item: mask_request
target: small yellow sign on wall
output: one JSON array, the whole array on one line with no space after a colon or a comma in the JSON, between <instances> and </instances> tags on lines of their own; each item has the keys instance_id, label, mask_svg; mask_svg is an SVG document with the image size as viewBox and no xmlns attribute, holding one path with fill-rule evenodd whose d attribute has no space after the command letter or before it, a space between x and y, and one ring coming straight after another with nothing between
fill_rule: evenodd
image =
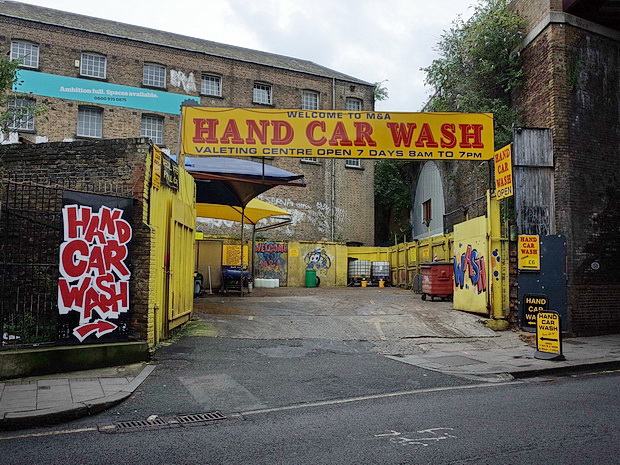
<instances>
[{"instance_id":1,"label":"small yellow sign on wall","mask_svg":"<svg viewBox=\"0 0 620 465\"><path fill-rule=\"evenodd\" d=\"M495 189L497 199L501 199L512 196L514 192L513 189L512 168L511 149L511 145L509 144L494 153L495 178L496 190Z\"/></svg>"},{"instance_id":2,"label":"small yellow sign on wall","mask_svg":"<svg viewBox=\"0 0 620 465\"><path fill-rule=\"evenodd\" d=\"M518 269L528 271L540 271L540 237L537 235L519 235L518 240Z\"/></svg>"},{"instance_id":3,"label":"small yellow sign on wall","mask_svg":"<svg viewBox=\"0 0 620 465\"><path fill-rule=\"evenodd\" d=\"M223 248L222 265L227 266L241 266L241 247L238 245L224 245ZM243 266L248 266L248 246L244 244L243 251Z\"/></svg>"}]
</instances>

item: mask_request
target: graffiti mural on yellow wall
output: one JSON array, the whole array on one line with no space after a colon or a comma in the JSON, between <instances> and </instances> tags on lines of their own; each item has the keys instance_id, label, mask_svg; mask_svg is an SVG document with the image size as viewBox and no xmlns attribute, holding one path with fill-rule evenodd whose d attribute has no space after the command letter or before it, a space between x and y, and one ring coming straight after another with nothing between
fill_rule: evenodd
<instances>
[{"instance_id":1,"label":"graffiti mural on yellow wall","mask_svg":"<svg viewBox=\"0 0 620 465\"><path fill-rule=\"evenodd\" d=\"M479 294L487 290L487 282L485 261L484 256L480 255L477 249L473 249L471 245L467 245L466 252L461 254L460 260L456 255L454 258L454 272L455 286L461 289L466 288L468 290L471 283L471 288L475 289ZM459 244L460 249L463 244ZM466 275L468 279L466 283Z\"/></svg>"},{"instance_id":2,"label":"graffiti mural on yellow wall","mask_svg":"<svg viewBox=\"0 0 620 465\"><path fill-rule=\"evenodd\" d=\"M306 269L313 269L317 271L326 271L330 269L332 264L331 258L323 245L307 253L304 257L304 261L306 265Z\"/></svg>"}]
</instances>

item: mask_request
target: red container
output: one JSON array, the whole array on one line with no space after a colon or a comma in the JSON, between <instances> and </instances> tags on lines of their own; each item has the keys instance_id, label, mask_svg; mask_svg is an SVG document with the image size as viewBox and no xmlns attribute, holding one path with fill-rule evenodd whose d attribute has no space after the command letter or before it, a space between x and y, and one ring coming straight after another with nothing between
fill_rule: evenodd
<instances>
[{"instance_id":1,"label":"red container","mask_svg":"<svg viewBox=\"0 0 620 465\"><path fill-rule=\"evenodd\" d=\"M443 300L452 299L454 278L453 280L454 267L452 262L432 262L421 264L422 284L422 300L426 300L429 295L433 301L436 296Z\"/></svg>"}]
</instances>

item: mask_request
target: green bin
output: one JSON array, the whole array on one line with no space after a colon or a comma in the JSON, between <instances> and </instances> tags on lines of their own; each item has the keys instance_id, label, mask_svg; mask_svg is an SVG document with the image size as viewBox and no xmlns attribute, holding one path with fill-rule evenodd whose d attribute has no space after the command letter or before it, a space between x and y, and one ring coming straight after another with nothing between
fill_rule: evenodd
<instances>
[{"instance_id":1,"label":"green bin","mask_svg":"<svg viewBox=\"0 0 620 465\"><path fill-rule=\"evenodd\" d=\"M316 272L316 270L312 269L308 269L306 270L305 281L305 287L311 288L316 287L317 283Z\"/></svg>"}]
</instances>

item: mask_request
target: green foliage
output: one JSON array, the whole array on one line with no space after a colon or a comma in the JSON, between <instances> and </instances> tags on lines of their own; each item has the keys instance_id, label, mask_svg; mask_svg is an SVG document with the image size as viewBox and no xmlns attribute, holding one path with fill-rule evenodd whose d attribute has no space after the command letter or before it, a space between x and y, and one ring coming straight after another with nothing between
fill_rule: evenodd
<instances>
[{"instance_id":1,"label":"green foliage","mask_svg":"<svg viewBox=\"0 0 620 465\"><path fill-rule=\"evenodd\" d=\"M384 81L376 82L374 84L374 89L373 89L375 101L383 101L388 99L389 97L388 90L386 86L383 84L388 81L386 80L382 80Z\"/></svg>"},{"instance_id":2,"label":"green foliage","mask_svg":"<svg viewBox=\"0 0 620 465\"><path fill-rule=\"evenodd\" d=\"M443 34L436 48L440 55L429 67L422 69L426 74L426 83L433 87L434 93L425 107L430 111L448 111L493 113L495 122L495 144L497 149L512 141L512 126L518 122L518 113L511 105L511 92L521 84L523 72L519 56L511 53L522 39L519 17L507 7L509 0L481 0L471 18L465 22L459 17L454 21L451 29Z\"/></svg>"},{"instance_id":3,"label":"green foliage","mask_svg":"<svg viewBox=\"0 0 620 465\"><path fill-rule=\"evenodd\" d=\"M17 83L17 72L20 62L19 60L10 60L0 55L0 137L7 137L10 131L9 126L11 122L22 118L26 116L35 116L43 114L46 110L45 106L41 104L36 104L17 109L8 109L8 103L11 98L23 96L20 94L11 93L14 83Z\"/></svg>"},{"instance_id":4,"label":"green foliage","mask_svg":"<svg viewBox=\"0 0 620 465\"><path fill-rule=\"evenodd\" d=\"M395 227L398 233L409 232L411 228L409 220L409 212L411 208L411 193L408 175L408 162L389 160L381 160L376 162L375 167L375 205L378 221L384 223L386 228Z\"/></svg>"}]
</instances>

